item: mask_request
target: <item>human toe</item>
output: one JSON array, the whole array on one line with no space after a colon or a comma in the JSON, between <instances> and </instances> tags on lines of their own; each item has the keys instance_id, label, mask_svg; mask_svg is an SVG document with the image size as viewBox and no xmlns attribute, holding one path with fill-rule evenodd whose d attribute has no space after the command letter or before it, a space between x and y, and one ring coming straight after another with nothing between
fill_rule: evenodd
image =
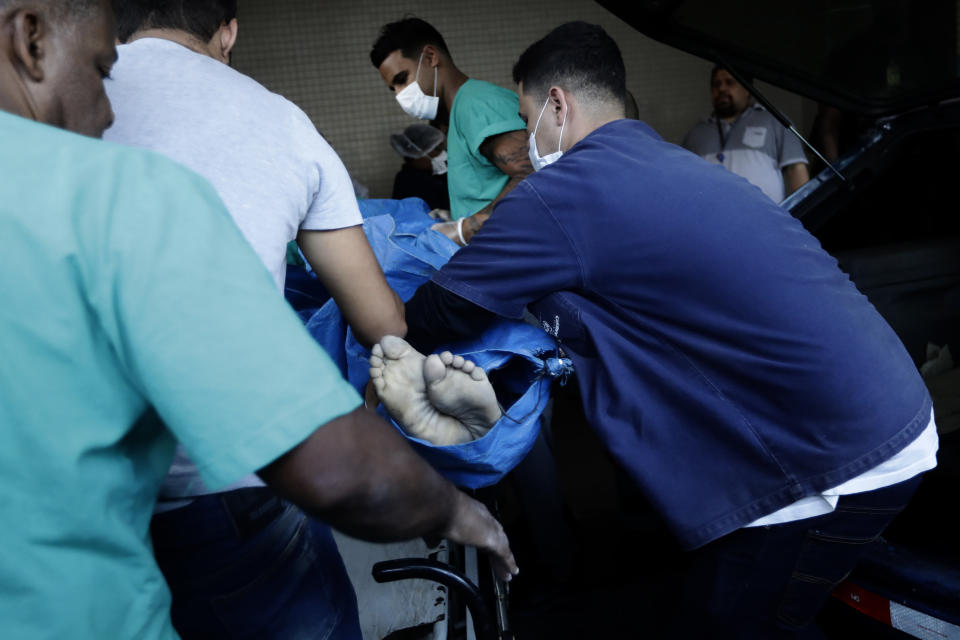
<instances>
[{"instance_id":1,"label":"human toe","mask_svg":"<svg viewBox=\"0 0 960 640\"><path fill-rule=\"evenodd\" d=\"M384 357L391 359L401 359L411 349L410 345L404 340L398 336L387 335L382 338L379 344L382 348Z\"/></svg>"},{"instance_id":2,"label":"human toe","mask_svg":"<svg viewBox=\"0 0 960 640\"><path fill-rule=\"evenodd\" d=\"M441 358L435 354L427 357L424 363L423 368L424 381L428 384L432 384L441 380L446 376L446 367Z\"/></svg>"}]
</instances>

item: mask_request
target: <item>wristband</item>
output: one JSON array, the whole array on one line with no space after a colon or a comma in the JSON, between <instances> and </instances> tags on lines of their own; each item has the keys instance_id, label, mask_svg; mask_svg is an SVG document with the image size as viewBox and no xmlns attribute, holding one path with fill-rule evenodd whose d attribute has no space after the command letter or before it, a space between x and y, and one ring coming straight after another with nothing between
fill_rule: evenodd
<instances>
[{"instance_id":1,"label":"wristband","mask_svg":"<svg viewBox=\"0 0 960 640\"><path fill-rule=\"evenodd\" d=\"M457 222L457 231L461 245L466 247L467 242L464 237L462 230L463 223L465 218L460 218Z\"/></svg>"}]
</instances>

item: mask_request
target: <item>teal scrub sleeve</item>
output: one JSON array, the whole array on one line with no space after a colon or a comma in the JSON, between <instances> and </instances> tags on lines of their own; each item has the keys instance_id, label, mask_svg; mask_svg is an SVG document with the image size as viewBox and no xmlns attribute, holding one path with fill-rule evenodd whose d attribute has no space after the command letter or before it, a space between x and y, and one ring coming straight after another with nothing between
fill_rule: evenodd
<instances>
[{"instance_id":1,"label":"teal scrub sleeve","mask_svg":"<svg viewBox=\"0 0 960 640\"><path fill-rule=\"evenodd\" d=\"M99 257L88 269L95 308L119 356L148 401L191 455L209 488L216 489L261 468L301 442L319 426L358 407L362 401L328 357L310 337L278 291L268 273L233 222L211 186L201 178L156 156L130 155L107 180L121 182L105 193L116 193L110 225L105 244L90 254Z\"/></svg>"}]
</instances>

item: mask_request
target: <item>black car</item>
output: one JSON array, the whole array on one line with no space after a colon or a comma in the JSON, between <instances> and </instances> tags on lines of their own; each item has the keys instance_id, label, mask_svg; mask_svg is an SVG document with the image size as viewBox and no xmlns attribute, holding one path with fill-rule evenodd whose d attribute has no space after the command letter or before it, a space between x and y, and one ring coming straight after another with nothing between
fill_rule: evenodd
<instances>
[{"instance_id":1,"label":"black car","mask_svg":"<svg viewBox=\"0 0 960 640\"><path fill-rule=\"evenodd\" d=\"M836 172L827 167L782 204L815 236L896 331L931 387L941 440L937 468L928 474L912 503L869 550L848 581L837 590L820 623L833 638L915 637L920 638L960 638L960 539L953 525L960 479L960 377L945 347L953 348L960 359L960 211L957 196L960 185L960 97L957 1L821 0L788 3L765 0L649 0L627 3L599 0L602 5L649 37L817 101L824 109L842 115L844 152L835 164Z\"/></svg>"}]
</instances>

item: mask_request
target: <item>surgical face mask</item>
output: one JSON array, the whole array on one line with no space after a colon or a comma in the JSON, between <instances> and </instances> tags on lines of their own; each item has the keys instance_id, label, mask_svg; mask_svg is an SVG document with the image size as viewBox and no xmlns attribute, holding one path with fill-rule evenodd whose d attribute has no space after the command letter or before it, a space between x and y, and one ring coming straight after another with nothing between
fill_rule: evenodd
<instances>
[{"instance_id":1,"label":"surgical face mask","mask_svg":"<svg viewBox=\"0 0 960 640\"><path fill-rule=\"evenodd\" d=\"M409 115L415 118L426 120L431 120L435 118L438 110L439 99L436 95L437 85L437 68L434 66L434 88L432 97L425 95L418 84L419 73L424 53L421 53L414 81L402 90L396 94L396 98L402 109Z\"/></svg>"},{"instance_id":2,"label":"surgical face mask","mask_svg":"<svg viewBox=\"0 0 960 640\"><path fill-rule=\"evenodd\" d=\"M562 143L562 137L565 125L566 113L562 122L557 151L542 157L539 154L535 137L541 120L546 107L550 100L549 95L542 108L533 132L530 134L528 155L535 172L559 160L563 153L561 149Z\"/></svg>"},{"instance_id":3,"label":"surgical face mask","mask_svg":"<svg viewBox=\"0 0 960 640\"><path fill-rule=\"evenodd\" d=\"M447 173L447 152L444 150L435 157L431 158L431 162L433 175L442 175Z\"/></svg>"}]
</instances>

